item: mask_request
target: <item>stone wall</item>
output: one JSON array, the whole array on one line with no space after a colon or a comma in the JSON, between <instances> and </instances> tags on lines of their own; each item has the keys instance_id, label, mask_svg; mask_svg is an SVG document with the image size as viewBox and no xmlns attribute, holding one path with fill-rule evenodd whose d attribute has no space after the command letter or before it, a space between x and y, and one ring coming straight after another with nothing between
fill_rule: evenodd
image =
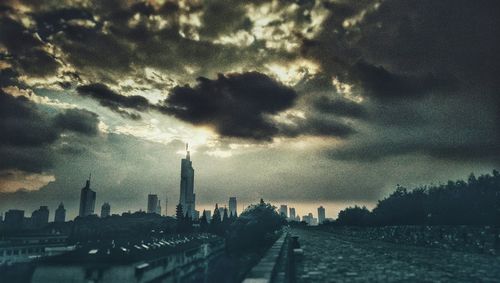
<instances>
[{"instance_id":1,"label":"stone wall","mask_svg":"<svg viewBox=\"0 0 500 283\"><path fill-rule=\"evenodd\" d=\"M324 227L320 226L316 229L327 230L341 236L354 237L376 240L388 241L393 243L449 249L460 251L494 254L500 254L500 227L486 226L396 226L374 227Z\"/></svg>"}]
</instances>

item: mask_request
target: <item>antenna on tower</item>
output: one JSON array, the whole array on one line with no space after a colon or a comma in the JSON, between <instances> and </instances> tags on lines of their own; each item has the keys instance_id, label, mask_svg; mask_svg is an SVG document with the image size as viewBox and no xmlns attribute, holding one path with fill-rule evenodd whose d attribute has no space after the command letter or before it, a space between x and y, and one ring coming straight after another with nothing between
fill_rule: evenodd
<instances>
[{"instance_id":1,"label":"antenna on tower","mask_svg":"<svg viewBox=\"0 0 500 283\"><path fill-rule=\"evenodd\" d=\"M188 143L186 143L186 153L187 151L186 158L188 160L190 160L190 154L189 150Z\"/></svg>"}]
</instances>

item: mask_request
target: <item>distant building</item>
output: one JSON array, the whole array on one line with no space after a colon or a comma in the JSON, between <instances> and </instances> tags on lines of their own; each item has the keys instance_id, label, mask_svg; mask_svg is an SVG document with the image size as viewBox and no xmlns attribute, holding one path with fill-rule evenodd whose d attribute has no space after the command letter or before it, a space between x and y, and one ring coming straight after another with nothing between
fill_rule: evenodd
<instances>
[{"instance_id":1,"label":"distant building","mask_svg":"<svg viewBox=\"0 0 500 283\"><path fill-rule=\"evenodd\" d=\"M33 211L31 217L31 224L32 228L40 228L48 224L49 216L49 210L47 206L39 206L41 207L37 210Z\"/></svg>"},{"instance_id":2,"label":"distant building","mask_svg":"<svg viewBox=\"0 0 500 283\"><path fill-rule=\"evenodd\" d=\"M289 209L289 220L291 221L295 221L296 219L296 213L295 208L291 207Z\"/></svg>"},{"instance_id":3,"label":"distant building","mask_svg":"<svg viewBox=\"0 0 500 283\"><path fill-rule=\"evenodd\" d=\"M58 223L62 223L65 222L66 210L64 207L63 203L61 202L55 212L54 221L54 222Z\"/></svg>"},{"instance_id":4,"label":"distant building","mask_svg":"<svg viewBox=\"0 0 500 283\"><path fill-rule=\"evenodd\" d=\"M82 217L88 216L94 214L95 205L96 197L96 192L91 189L90 188L90 175L89 178L86 182L86 183L85 187L81 189L80 203L79 216Z\"/></svg>"},{"instance_id":5,"label":"distant building","mask_svg":"<svg viewBox=\"0 0 500 283\"><path fill-rule=\"evenodd\" d=\"M210 222L212 218L211 211L209 210L204 210L203 213L205 216L207 220L207 222Z\"/></svg>"},{"instance_id":6,"label":"distant building","mask_svg":"<svg viewBox=\"0 0 500 283\"><path fill-rule=\"evenodd\" d=\"M218 209L220 217L221 217L221 221L223 218L224 212L224 208L220 207Z\"/></svg>"},{"instance_id":7,"label":"distant building","mask_svg":"<svg viewBox=\"0 0 500 283\"><path fill-rule=\"evenodd\" d=\"M158 196L155 194L149 194L148 196L147 209L147 213L157 213L158 203Z\"/></svg>"},{"instance_id":8,"label":"distant building","mask_svg":"<svg viewBox=\"0 0 500 283\"><path fill-rule=\"evenodd\" d=\"M305 215L302 217L302 221L306 222L308 225L312 226L317 225L318 221L318 219L313 217L313 214L311 213L307 214L309 215Z\"/></svg>"},{"instance_id":9,"label":"distant building","mask_svg":"<svg viewBox=\"0 0 500 283\"><path fill-rule=\"evenodd\" d=\"M182 206L183 210L183 214L195 218L195 205L194 182L194 170L192 166L192 162L190 159L190 153L188 149L188 145L186 143L186 157L181 160L181 169L180 192L180 197L179 202Z\"/></svg>"},{"instance_id":10,"label":"distant building","mask_svg":"<svg viewBox=\"0 0 500 283\"><path fill-rule=\"evenodd\" d=\"M288 210L287 205L281 205L280 208L280 215L286 218L288 217Z\"/></svg>"},{"instance_id":11,"label":"distant building","mask_svg":"<svg viewBox=\"0 0 500 283\"><path fill-rule=\"evenodd\" d=\"M233 215L233 216L237 216L237 202L236 197L230 197L229 200L229 212L230 216Z\"/></svg>"},{"instance_id":12,"label":"distant building","mask_svg":"<svg viewBox=\"0 0 500 283\"><path fill-rule=\"evenodd\" d=\"M325 220L325 207L324 209L321 205L318 209L318 224L322 224Z\"/></svg>"},{"instance_id":13,"label":"distant building","mask_svg":"<svg viewBox=\"0 0 500 283\"><path fill-rule=\"evenodd\" d=\"M67 242L68 235L50 234L28 234L24 235L19 235L5 236L0 243L0 263L5 264L9 264L21 262L28 262L34 260L38 260L41 258L57 255L74 250L76 246L70 246ZM1 279L5 279L3 275Z\"/></svg>"},{"instance_id":14,"label":"distant building","mask_svg":"<svg viewBox=\"0 0 500 283\"><path fill-rule=\"evenodd\" d=\"M111 215L110 210L110 204L106 202L101 206L101 215L100 213L101 218L109 217Z\"/></svg>"},{"instance_id":15,"label":"distant building","mask_svg":"<svg viewBox=\"0 0 500 283\"><path fill-rule=\"evenodd\" d=\"M4 224L6 228L11 229L18 229L22 228L23 223L24 219L24 212L23 210L11 209L5 213Z\"/></svg>"},{"instance_id":16,"label":"distant building","mask_svg":"<svg viewBox=\"0 0 500 283\"><path fill-rule=\"evenodd\" d=\"M155 213L159 215L161 215L161 202L162 201L158 200L157 207L156 206L156 211Z\"/></svg>"}]
</instances>

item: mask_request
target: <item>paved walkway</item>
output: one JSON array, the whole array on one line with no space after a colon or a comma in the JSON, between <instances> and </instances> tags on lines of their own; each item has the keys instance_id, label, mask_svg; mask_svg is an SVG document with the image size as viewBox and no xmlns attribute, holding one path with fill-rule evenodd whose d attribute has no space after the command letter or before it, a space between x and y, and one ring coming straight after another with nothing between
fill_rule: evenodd
<instances>
[{"instance_id":1,"label":"paved walkway","mask_svg":"<svg viewBox=\"0 0 500 283\"><path fill-rule=\"evenodd\" d=\"M449 251L447 250L398 245L389 243L359 239L351 239L341 238L331 233L322 231L294 229L291 234L298 236L304 254L297 267L298 283L309 282L500 282L500 256L496 256Z\"/></svg>"}]
</instances>

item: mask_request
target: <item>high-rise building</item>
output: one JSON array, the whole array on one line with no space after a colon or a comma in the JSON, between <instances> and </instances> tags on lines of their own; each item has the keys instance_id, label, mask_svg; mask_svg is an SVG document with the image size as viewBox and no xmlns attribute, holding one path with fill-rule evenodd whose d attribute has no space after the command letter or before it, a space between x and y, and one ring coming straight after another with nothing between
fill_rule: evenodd
<instances>
[{"instance_id":1,"label":"high-rise building","mask_svg":"<svg viewBox=\"0 0 500 283\"><path fill-rule=\"evenodd\" d=\"M209 210L204 210L203 213L205 216L207 220L207 222L210 222L212 218L211 211Z\"/></svg>"},{"instance_id":2,"label":"high-rise building","mask_svg":"<svg viewBox=\"0 0 500 283\"><path fill-rule=\"evenodd\" d=\"M11 209L5 213L4 224L7 228L11 229L22 228L23 223L24 219L24 211L22 210Z\"/></svg>"},{"instance_id":3,"label":"high-rise building","mask_svg":"<svg viewBox=\"0 0 500 283\"><path fill-rule=\"evenodd\" d=\"M325 207L324 209L321 205L318 209L318 224L322 224L325 220Z\"/></svg>"},{"instance_id":4,"label":"high-rise building","mask_svg":"<svg viewBox=\"0 0 500 283\"><path fill-rule=\"evenodd\" d=\"M158 196L155 194L149 194L148 197L147 209L147 213L157 213L158 211Z\"/></svg>"},{"instance_id":5,"label":"high-rise building","mask_svg":"<svg viewBox=\"0 0 500 283\"><path fill-rule=\"evenodd\" d=\"M49 216L49 210L47 206L40 206L40 208L32 212L31 219L31 223L33 228L39 228L44 226L48 224Z\"/></svg>"},{"instance_id":6,"label":"high-rise building","mask_svg":"<svg viewBox=\"0 0 500 283\"><path fill-rule=\"evenodd\" d=\"M230 197L229 200L229 212L230 216L237 216L237 202L236 197Z\"/></svg>"},{"instance_id":7,"label":"high-rise building","mask_svg":"<svg viewBox=\"0 0 500 283\"><path fill-rule=\"evenodd\" d=\"M190 159L190 153L188 149L188 145L186 143L186 158L181 159L181 169L180 192L180 197L179 202L182 206L183 210L183 214L191 217L195 217L195 205L194 182L194 170L192 166L192 162Z\"/></svg>"},{"instance_id":8,"label":"high-rise building","mask_svg":"<svg viewBox=\"0 0 500 283\"><path fill-rule=\"evenodd\" d=\"M288 210L287 205L281 205L280 208L280 215L286 218L288 217Z\"/></svg>"},{"instance_id":9,"label":"high-rise building","mask_svg":"<svg viewBox=\"0 0 500 283\"><path fill-rule=\"evenodd\" d=\"M101 218L109 217L111 215L110 212L110 204L106 202L101 206Z\"/></svg>"},{"instance_id":10,"label":"high-rise building","mask_svg":"<svg viewBox=\"0 0 500 283\"><path fill-rule=\"evenodd\" d=\"M296 213L295 208L291 207L289 209L289 220L291 221L295 221L296 219Z\"/></svg>"},{"instance_id":11,"label":"high-rise building","mask_svg":"<svg viewBox=\"0 0 500 283\"><path fill-rule=\"evenodd\" d=\"M86 182L86 183L85 187L81 189L80 203L79 216L82 217L88 216L94 214L95 205L96 197L96 192L91 189L90 188L90 182L91 176L89 176L89 178Z\"/></svg>"},{"instance_id":12,"label":"high-rise building","mask_svg":"<svg viewBox=\"0 0 500 283\"><path fill-rule=\"evenodd\" d=\"M221 220L223 220L224 210L224 208L223 207L219 207L218 209Z\"/></svg>"},{"instance_id":13,"label":"high-rise building","mask_svg":"<svg viewBox=\"0 0 500 283\"><path fill-rule=\"evenodd\" d=\"M58 223L62 223L65 222L66 210L64 207L63 203L61 202L55 212L54 222Z\"/></svg>"}]
</instances>

